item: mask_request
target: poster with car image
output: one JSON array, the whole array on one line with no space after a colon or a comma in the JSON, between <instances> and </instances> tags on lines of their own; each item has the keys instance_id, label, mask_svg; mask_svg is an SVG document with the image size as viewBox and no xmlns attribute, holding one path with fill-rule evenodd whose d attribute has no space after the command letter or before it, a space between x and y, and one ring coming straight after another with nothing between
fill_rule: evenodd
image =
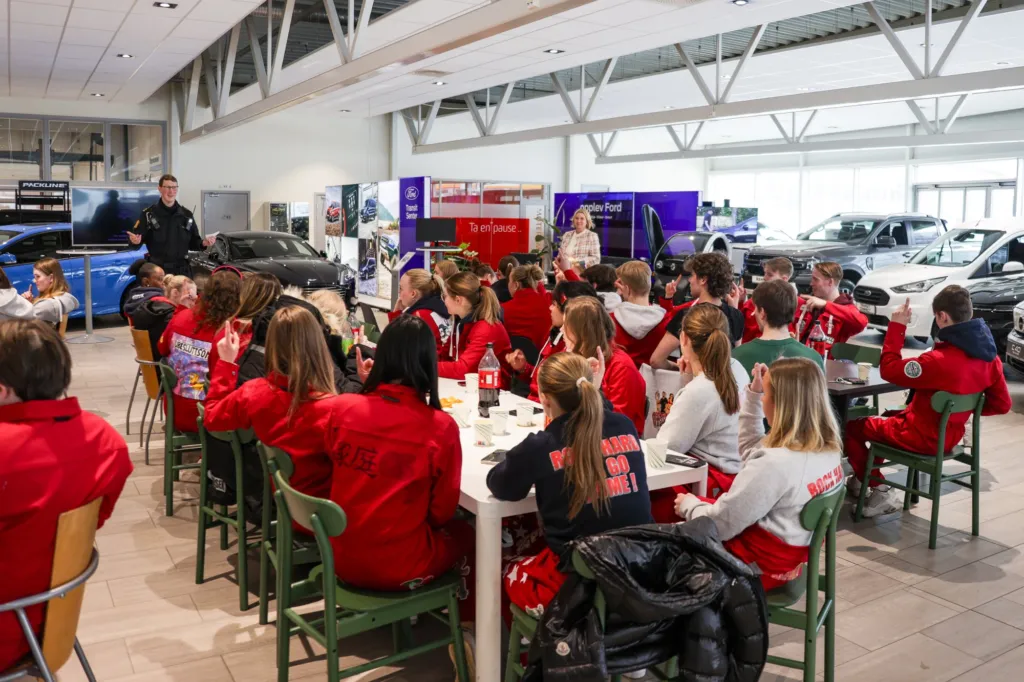
<instances>
[{"instance_id":1,"label":"poster with car image","mask_svg":"<svg viewBox=\"0 0 1024 682\"><path fill-rule=\"evenodd\" d=\"M342 251L341 240L344 233L342 225L342 186L326 186L325 191L325 204L326 208L325 225L325 251L329 260L335 263L342 263Z\"/></svg>"},{"instance_id":2,"label":"poster with car image","mask_svg":"<svg viewBox=\"0 0 1024 682\"><path fill-rule=\"evenodd\" d=\"M377 236L376 231L370 238L358 239L359 266L357 280L357 293L364 296L378 297Z\"/></svg>"},{"instance_id":3,"label":"poster with car image","mask_svg":"<svg viewBox=\"0 0 1024 682\"><path fill-rule=\"evenodd\" d=\"M349 184L341 187L341 215L342 231L345 237L349 237L354 238L358 237L359 215L359 184Z\"/></svg>"},{"instance_id":4,"label":"poster with car image","mask_svg":"<svg viewBox=\"0 0 1024 682\"><path fill-rule=\"evenodd\" d=\"M757 220L758 212L757 208L700 206L697 210L697 232L721 232L732 242L745 243L756 243L758 228Z\"/></svg>"},{"instance_id":5,"label":"poster with car image","mask_svg":"<svg viewBox=\"0 0 1024 682\"><path fill-rule=\"evenodd\" d=\"M359 189L358 238L363 239L376 239L377 223L378 183L361 183Z\"/></svg>"},{"instance_id":6,"label":"poster with car image","mask_svg":"<svg viewBox=\"0 0 1024 682\"><path fill-rule=\"evenodd\" d=\"M401 213L400 194L400 181L377 182L376 221L378 227L377 252L378 278L377 288L379 298L391 300L397 289L398 276L395 272L400 258L399 239L399 217Z\"/></svg>"}]
</instances>

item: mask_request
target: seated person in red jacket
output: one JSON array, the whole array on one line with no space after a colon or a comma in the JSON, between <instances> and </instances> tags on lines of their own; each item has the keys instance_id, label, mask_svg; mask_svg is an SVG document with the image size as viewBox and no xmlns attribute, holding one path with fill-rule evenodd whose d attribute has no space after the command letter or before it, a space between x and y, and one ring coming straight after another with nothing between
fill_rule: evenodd
<instances>
[{"instance_id":1,"label":"seated person in red jacket","mask_svg":"<svg viewBox=\"0 0 1024 682\"><path fill-rule=\"evenodd\" d=\"M441 378L464 379L467 373L476 373L489 343L493 345L493 350L503 367L502 388L507 388L511 371L505 359L511 345L507 331L501 321L501 307L493 291L481 285L478 277L468 272L461 272L445 280L444 302L455 323L444 358L438 365L438 373Z\"/></svg>"},{"instance_id":2,"label":"seated person in red jacket","mask_svg":"<svg viewBox=\"0 0 1024 682\"><path fill-rule=\"evenodd\" d=\"M275 275L260 272L251 274L242 280L240 291L238 309L227 325L218 330L210 354L208 364L208 374L211 378L220 359L218 344L229 327L238 333L240 346L237 356L243 355L253 336L253 320L278 300L283 292L280 282Z\"/></svg>"},{"instance_id":3,"label":"seated person in red jacket","mask_svg":"<svg viewBox=\"0 0 1024 682\"><path fill-rule=\"evenodd\" d=\"M334 366L325 341L322 327L311 313L303 307L290 306L279 309L274 315L268 328L265 349L266 376L238 385L239 366L235 363L241 354L241 335L229 327L217 346L221 359L211 376L204 426L210 431L253 430L257 438L266 445L281 448L292 457L295 469L290 482L299 491L315 497L329 497L332 465L323 446L331 405L328 399L336 395Z\"/></svg>"},{"instance_id":4,"label":"seated person in red jacket","mask_svg":"<svg viewBox=\"0 0 1024 682\"><path fill-rule=\"evenodd\" d=\"M734 346L742 339L744 328L744 318L742 313L728 301L729 297L738 295L738 288L734 283L732 265L723 254L715 252L698 254L687 259L684 266L689 275L690 294L694 297L690 301L674 308L669 322L665 327L666 332L652 355L650 363L652 367L659 369L676 369L675 364L669 360L670 355L679 348L679 337L686 311L697 303L711 303L721 310L729 323L730 339Z\"/></svg>"},{"instance_id":5,"label":"seated person in red jacket","mask_svg":"<svg viewBox=\"0 0 1024 682\"><path fill-rule=\"evenodd\" d=\"M442 297L443 282L438 275L432 275L423 269L411 269L400 277L398 299L394 311L388 314L389 322L393 321L401 314L412 314L424 320L434 336L440 357L449 340L452 329L451 317Z\"/></svg>"},{"instance_id":6,"label":"seated person in red jacket","mask_svg":"<svg viewBox=\"0 0 1024 682\"><path fill-rule=\"evenodd\" d=\"M761 262L764 275L762 281L767 282L778 279L788 283L793 273L793 264L788 258L779 256ZM741 344L761 337L761 330L754 315L755 307L752 296L745 296L739 308L744 316L744 330Z\"/></svg>"},{"instance_id":7,"label":"seated person in red jacket","mask_svg":"<svg viewBox=\"0 0 1024 682\"><path fill-rule=\"evenodd\" d=\"M436 349L430 329L416 316L402 316L384 328L373 360L361 361L361 374L365 376L363 393L340 396L332 401L324 447L335 464L330 497L345 511L349 523L344 533L332 539L338 578L354 586L381 591L402 591L424 585L454 568L463 574L460 610L462 621L472 621L474 610L470 594L470 559L474 549L474 531L468 523L453 518L460 498L462 455L459 429L454 420L440 409Z\"/></svg>"},{"instance_id":8,"label":"seated person in red jacket","mask_svg":"<svg viewBox=\"0 0 1024 682\"><path fill-rule=\"evenodd\" d=\"M565 351L565 345L563 329L565 307L569 300L578 297L586 297L597 298L598 296L592 287L586 282L566 281L558 284L554 289L552 302L549 307L551 324L549 335L541 349L536 365L530 364L521 350L514 350L506 355L506 361L521 380L530 382L530 400L538 400L537 375L540 365L553 354Z\"/></svg>"},{"instance_id":9,"label":"seated person in red jacket","mask_svg":"<svg viewBox=\"0 0 1024 682\"><path fill-rule=\"evenodd\" d=\"M839 291L838 287L843 278L842 268L837 262L818 262L812 269L811 280L812 296L799 300L797 314L794 322L798 341L809 346L809 338L815 326L819 321L826 338L825 347L829 353L834 343L844 343L865 329L868 321L865 315L859 311L850 295Z\"/></svg>"},{"instance_id":10,"label":"seated person in red jacket","mask_svg":"<svg viewBox=\"0 0 1024 682\"><path fill-rule=\"evenodd\" d=\"M514 256L506 255L499 260L497 271L495 273L495 279L491 287L498 299L500 303L504 303L512 299L508 287L508 277L513 269L519 266L518 260Z\"/></svg>"},{"instance_id":11,"label":"seated person in red jacket","mask_svg":"<svg viewBox=\"0 0 1024 682\"><path fill-rule=\"evenodd\" d=\"M174 417L174 429L185 432L197 432L198 404L205 400L210 356L216 336L225 323L234 316L239 306L241 280L235 273L220 271L211 276L197 305L193 308L182 308L176 312L161 337L158 348L165 362L174 369L177 379L177 384L173 391Z\"/></svg>"},{"instance_id":12,"label":"seated person in red jacket","mask_svg":"<svg viewBox=\"0 0 1024 682\"><path fill-rule=\"evenodd\" d=\"M641 261L631 261L619 266L616 270L617 278L615 285L623 301L609 311L615 326L615 343L627 353L637 368L644 364L649 364L653 353L664 335L666 327L671 317L667 311L650 303L651 270L649 265Z\"/></svg>"},{"instance_id":13,"label":"seated person in red jacket","mask_svg":"<svg viewBox=\"0 0 1024 682\"><path fill-rule=\"evenodd\" d=\"M124 438L102 418L81 409L76 398L63 398L71 381L72 362L68 349L51 325L31 318L0 322L0 463L0 604L49 591L59 515L102 498L99 515L99 527L109 518L133 467ZM14 611L0 613L0 671L6 671L31 651ZM45 605L29 607L26 614L38 638L43 628Z\"/></svg>"},{"instance_id":14,"label":"seated person in red jacket","mask_svg":"<svg viewBox=\"0 0 1024 682\"><path fill-rule=\"evenodd\" d=\"M578 297L569 301L565 308L563 328L566 350L590 359L598 359L598 349L603 353L607 365L600 388L615 410L629 418L639 433L644 429L646 394L646 384L639 371L625 351L613 343L614 324L598 299L587 297Z\"/></svg>"},{"instance_id":15,"label":"seated person in red jacket","mask_svg":"<svg viewBox=\"0 0 1024 682\"><path fill-rule=\"evenodd\" d=\"M982 415L1006 414L1012 405L994 339L986 321L972 318L973 310L969 291L957 285L949 285L937 294L932 303L938 330L933 349L916 357L902 359L901 352L905 342L906 327L912 316L909 300L893 314L883 344L880 370L883 380L913 389L913 397L905 409L888 413L884 416L851 420L846 424L844 449L854 473L848 481L848 490L855 496L860 494L869 453L866 441L886 443L904 450L934 456L938 446L939 415L931 407L932 395L941 391L962 395L982 392L986 395ZM863 511L864 516L873 517L894 512L902 508L902 494L898 498L888 488L873 481ZM969 412L950 415L945 435L944 451L948 451L963 439ZM871 475L880 475L876 467Z\"/></svg>"},{"instance_id":16,"label":"seated person in red jacket","mask_svg":"<svg viewBox=\"0 0 1024 682\"><path fill-rule=\"evenodd\" d=\"M543 289L542 283L544 275L540 267L534 264L515 267L508 278L509 291L512 295L512 300L502 304L504 324L509 336L527 338L538 350L543 346L550 330L549 317L549 308L551 304L551 294Z\"/></svg>"},{"instance_id":17,"label":"seated person in red jacket","mask_svg":"<svg viewBox=\"0 0 1024 682\"><path fill-rule=\"evenodd\" d=\"M588 361L573 353L555 353L539 370L540 399L549 424L543 431L530 435L508 452L505 459L488 472L487 486L496 498L512 501L525 499L534 486L547 546L538 554L510 564L504 574L503 585L509 601L538 619L563 583L571 563L571 542L576 539L628 526L648 524L652 522L644 456L640 447L638 433L631 421L620 414L604 410L601 395Z\"/></svg>"},{"instance_id":18,"label":"seated person in red jacket","mask_svg":"<svg viewBox=\"0 0 1024 682\"><path fill-rule=\"evenodd\" d=\"M474 258L471 262L468 270L479 277L483 286L492 287L497 280L497 276L491 266L479 260Z\"/></svg>"},{"instance_id":19,"label":"seated person in red jacket","mask_svg":"<svg viewBox=\"0 0 1024 682\"><path fill-rule=\"evenodd\" d=\"M159 341L174 314L182 308L193 308L198 298L194 281L187 277L178 275L166 275L162 281L163 296L155 296L134 307L131 313L131 324L136 329L146 331L149 336L154 360L159 361L161 357L159 350Z\"/></svg>"}]
</instances>

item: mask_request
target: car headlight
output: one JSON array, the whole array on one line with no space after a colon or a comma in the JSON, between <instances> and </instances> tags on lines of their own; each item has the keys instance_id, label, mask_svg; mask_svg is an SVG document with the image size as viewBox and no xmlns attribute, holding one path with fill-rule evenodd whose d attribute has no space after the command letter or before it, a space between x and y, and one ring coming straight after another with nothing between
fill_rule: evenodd
<instances>
[{"instance_id":1,"label":"car headlight","mask_svg":"<svg viewBox=\"0 0 1024 682\"><path fill-rule=\"evenodd\" d=\"M902 294L926 292L936 285L944 281L947 277L938 277L898 286L892 288L893 292Z\"/></svg>"}]
</instances>

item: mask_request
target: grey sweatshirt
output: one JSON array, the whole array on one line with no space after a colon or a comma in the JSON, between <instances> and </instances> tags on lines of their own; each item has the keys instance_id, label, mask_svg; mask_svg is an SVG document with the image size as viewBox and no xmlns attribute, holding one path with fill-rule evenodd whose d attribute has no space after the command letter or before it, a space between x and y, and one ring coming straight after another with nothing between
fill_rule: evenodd
<instances>
[{"instance_id":1,"label":"grey sweatshirt","mask_svg":"<svg viewBox=\"0 0 1024 682\"><path fill-rule=\"evenodd\" d=\"M33 312L36 318L56 324L60 322L63 316L77 309L79 304L78 299L68 292L66 292L56 297L36 300L33 304Z\"/></svg>"},{"instance_id":2,"label":"grey sweatshirt","mask_svg":"<svg viewBox=\"0 0 1024 682\"><path fill-rule=\"evenodd\" d=\"M33 317L33 305L19 294L14 288L10 288L0 290L0 320L20 318L29 318Z\"/></svg>"},{"instance_id":3,"label":"grey sweatshirt","mask_svg":"<svg viewBox=\"0 0 1024 682\"><path fill-rule=\"evenodd\" d=\"M780 448L766 448L761 445L764 434L761 395L747 388L743 392L740 416L740 449L743 459L743 465L730 490L712 504L704 502L694 495L686 495L677 507L677 512L685 521L706 515L714 520L723 541L736 537L747 528L755 524L791 546L807 546L813 534L802 526L800 515L805 505L814 496L832 489L844 481L839 451L809 453Z\"/></svg>"},{"instance_id":4,"label":"grey sweatshirt","mask_svg":"<svg viewBox=\"0 0 1024 682\"><path fill-rule=\"evenodd\" d=\"M740 471L742 465L739 446L739 413L727 414L721 399L713 382L703 374L695 377L683 374L684 386L677 392L669 415L658 433L658 439L666 441L670 450L695 455L723 473L734 474ZM749 382L746 372L741 364L733 358L731 362L731 369L742 398L744 390Z\"/></svg>"}]
</instances>

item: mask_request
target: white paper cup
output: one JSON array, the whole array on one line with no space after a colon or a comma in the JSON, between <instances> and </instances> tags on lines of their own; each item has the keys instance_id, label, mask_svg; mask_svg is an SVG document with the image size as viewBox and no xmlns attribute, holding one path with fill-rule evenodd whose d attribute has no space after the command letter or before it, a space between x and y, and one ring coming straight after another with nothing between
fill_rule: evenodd
<instances>
[{"instance_id":1,"label":"white paper cup","mask_svg":"<svg viewBox=\"0 0 1024 682\"><path fill-rule=\"evenodd\" d=\"M668 443L662 440L652 439L645 441L646 445L646 460L649 466L653 468L663 468L666 464L665 455L666 457Z\"/></svg>"},{"instance_id":2,"label":"white paper cup","mask_svg":"<svg viewBox=\"0 0 1024 682\"><path fill-rule=\"evenodd\" d=\"M871 363L865 363L861 362L863 363L858 363L858 375L860 379L864 380L868 380L870 376L870 372L873 366Z\"/></svg>"},{"instance_id":3,"label":"white paper cup","mask_svg":"<svg viewBox=\"0 0 1024 682\"><path fill-rule=\"evenodd\" d=\"M494 425L494 436L503 436L508 434L508 427L509 409L500 407L491 407L489 410L490 418Z\"/></svg>"},{"instance_id":4,"label":"white paper cup","mask_svg":"<svg viewBox=\"0 0 1024 682\"><path fill-rule=\"evenodd\" d=\"M527 401L522 401L517 406L517 426L528 427L533 426L534 422L534 403Z\"/></svg>"},{"instance_id":5,"label":"white paper cup","mask_svg":"<svg viewBox=\"0 0 1024 682\"><path fill-rule=\"evenodd\" d=\"M468 428L471 424L471 416L473 407L464 403L459 403L452 407L452 412L457 424L461 428Z\"/></svg>"},{"instance_id":6,"label":"white paper cup","mask_svg":"<svg viewBox=\"0 0 1024 682\"><path fill-rule=\"evenodd\" d=\"M478 391L479 387L479 375L476 373L466 373L465 378L466 390L474 393Z\"/></svg>"},{"instance_id":7,"label":"white paper cup","mask_svg":"<svg viewBox=\"0 0 1024 682\"><path fill-rule=\"evenodd\" d=\"M494 424L490 419L479 419L474 422L475 442L476 446L489 446L493 445Z\"/></svg>"}]
</instances>

